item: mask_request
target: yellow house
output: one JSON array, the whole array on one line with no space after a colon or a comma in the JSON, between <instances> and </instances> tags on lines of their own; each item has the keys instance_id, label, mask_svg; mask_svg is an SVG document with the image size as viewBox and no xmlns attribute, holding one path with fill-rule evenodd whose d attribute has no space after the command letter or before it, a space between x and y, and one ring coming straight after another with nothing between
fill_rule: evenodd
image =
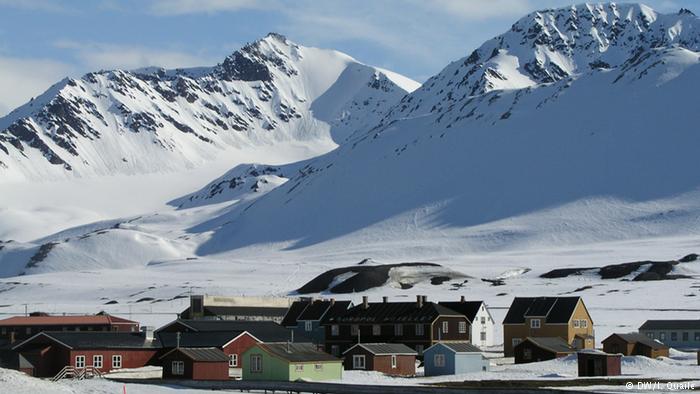
<instances>
[{"instance_id":1,"label":"yellow house","mask_svg":"<svg viewBox=\"0 0 700 394\"><path fill-rule=\"evenodd\" d=\"M577 349L587 349L594 348L595 343L593 321L581 297L516 297L513 301L503 322L504 342L504 353L506 357L512 357L514 347L529 337L535 338L540 337L560 337L573 347Z\"/></svg>"}]
</instances>

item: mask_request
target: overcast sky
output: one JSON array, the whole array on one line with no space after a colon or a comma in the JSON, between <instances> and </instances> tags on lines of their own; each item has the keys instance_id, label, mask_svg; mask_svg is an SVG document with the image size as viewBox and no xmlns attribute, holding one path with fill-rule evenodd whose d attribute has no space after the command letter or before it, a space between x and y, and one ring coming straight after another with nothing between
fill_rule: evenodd
<instances>
[{"instance_id":1,"label":"overcast sky","mask_svg":"<svg viewBox=\"0 0 700 394\"><path fill-rule=\"evenodd\" d=\"M0 0L0 116L38 94L65 76L78 76L90 70L118 68L128 69L154 65L172 68L215 64L247 42L254 41L269 32L277 32L302 45L338 49L366 63L390 69L421 81L438 72L450 61L464 56L488 39L507 30L515 20L534 10L580 3L581 1L559 0L248 0ZM676 12L683 6L698 14L699 0L647 0L646 4L661 12Z\"/></svg>"}]
</instances>

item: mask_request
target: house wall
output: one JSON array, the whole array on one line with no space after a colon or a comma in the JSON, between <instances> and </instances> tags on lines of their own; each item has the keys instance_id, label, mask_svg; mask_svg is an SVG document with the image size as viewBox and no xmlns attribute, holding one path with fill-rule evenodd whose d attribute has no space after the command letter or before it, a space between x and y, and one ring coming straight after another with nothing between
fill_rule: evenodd
<instances>
[{"instance_id":1,"label":"house wall","mask_svg":"<svg viewBox=\"0 0 700 394\"><path fill-rule=\"evenodd\" d=\"M426 349L432 344L431 339L431 324L423 324L423 334L418 336L417 331L416 324L412 323L405 323L403 326L403 336L395 336L395 324L380 324L380 335L374 335L372 324L359 324L360 340L365 343L402 343L414 349L419 345ZM338 345L340 355L357 343L358 339L356 335L351 335L351 324L339 324L339 336L332 336L331 325L324 325L325 337L325 350L330 353L333 345Z\"/></svg>"},{"instance_id":2,"label":"house wall","mask_svg":"<svg viewBox=\"0 0 700 394\"><path fill-rule=\"evenodd\" d=\"M250 348L255 345L258 341L247 333L245 333L222 349L227 356L233 354L238 354L238 366L235 368L241 368L245 365L245 361L243 358L243 353Z\"/></svg>"},{"instance_id":3,"label":"house wall","mask_svg":"<svg viewBox=\"0 0 700 394\"><path fill-rule=\"evenodd\" d=\"M621 375L621 356L592 354L580 353L578 355L578 375L581 377L604 376L617 376Z\"/></svg>"},{"instance_id":4,"label":"house wall","mask_svg":"<svg viewBox=\"0 0 700 394\"><path fill-rule=\"evenodd\" d=\"M54 377L62 368L68 364L69 360L69 351L65 348L53 345L41 345L43 346L26 349L18 352L34 366L32 373L34 377Z\"/></svg>"},{"instance_id":5,"label":"house wall","mask_svg":"<svg viewBox=\"0 0 700 394\"><path fill-rule=\"evenodd\" d=\"M470 340L470 325L468 319L464 316L440 316L431 324L431 333L432 343L438 341L457 341L464 342ZM459 322L466 322L466 333L460 333L458 329ZM448 326L448 333L442 332L443 322L447 322Z\"/></svg>"},{"instance_id":6,"label":"house wall","mask_svg":"<svg viewBox=\"0 0 700 394\"><path fill-rule=\"evenodd\" d=\"M495 345L494 331L495 323L483 302L473 321L471 327L471 342L478 347L486 347ZM485 335L485 339L482 339L482 331ZM482 324L482 317L484 322Z\"/></svg>"},{"instance_id":7,"label":"house wall","mask_svg":"<svg viewBox=\"0 0 700 394\"><path fill-rule=\"evenodd\" d=\"M425 376L453 375L455 372L455 355L453 351L439 344L426 350L424 354L424 372ZM445 359L445 365L441 367L435 365L435 354L443 354Z\"/></svg>"},{"instance_id":8,"label":"house wall","mask_svg":"<svg viewBox=\"0 0 700 394\"><path fill-rule=\"evenodd\" d=\"M629 343L623 339L614 335L607 338L602 342L604 352L613 354L620 353L626 356L634 355L635 345L634 343ZM648 356L645 354L639 354L641 355Z\"/></svg>"},{"instance_id":9,"label":"house wall","mask_svg":"<svg viewBox=\"0 0 700 394\"><path fill-rule=\"evenodd\" d=\"M181 354L174 352L164 357L163 359L159 360L162 367L162 379L193 379L193 363L191 359L185 357ZM172 375L172 361L182 361L184 365L184 371L183 375Z\"/></svg>"},{"instance_id":10,"label":"house wall","mask_svg":"<svg viewBox=\"0 0 700 394\"><path fill-rule=\"evenodd\" d=\"M194 362L192 365L193 370L192 375L192 379L197 380L229 380L229 373L228 362Z\"/></svg>"},{"instance_id":11,"label":"house wall","mask_svg":"<svg viewBox=\"0 0 700 394\"><path fill-rule=\"evenodd\" d=\"M514 356L516 365L517 364L544 361L554 359L558 357L563 356L563 354L559 354L546 349L543 349L535 345L529 341L526 341L519 345L514 348ZM529 359L525 357L526 350L530 350L532 355Z\"/></svg>"},{"instance_id":12,"label":"house wall","mask_svg":"<svg viewBox=\"0 0 700 394\"><path fill-rule=\"evenodd\" d=\"M415 365L416 357L411 355L397 355L397 363L396 368L392 368L391 363L391 355L382 355L376 356L365 349L360 347L355 347L345 354L343 364L345 370L353 370L353 355L357 355L360 354L365 355L365 362L366 364L364 370L372 370L384 373L389 375L406 376L415 376Z\"/></svg>"},{"instance_id":13,"label":"house wall","mask_svg":"<svg viewBox=\"0 0 700 394\"><path fill-rule=\"evenodd\" d=\"M338 380L342 379L342 374L343 366L342 361L338 360L339 361L330 361L307 363L290 363L288 367L290 381L295 381L299 379L317 381L334 380ZM301 371L297 369L301 367Z\"/></svg>"},{"instance_id":14,"label":"house wall","mask_svg":"<svg viewBox=\"0 0 700 394\"><path fill-rule=\"evenodd\" d=\"M287 362L278 358L270 356L268 353L262 350L258 346L254 346L244 352L243 355L245 366L242 371L242 380L258 380L281 381L290 381L289 371L289 367ZM257 354L262 355L262 371L254 373L250 371L250 357Z\"/></svg>"},{"instance_id":15,"label":"house wall","mask_svg":"<svg viewBox=\"0 0 700 394\"><path fill-rule=\"evenodd\" d=\"M654 339L658 340L668 346L681 349L700 349L700 330L683 330L679 329L673 330L643 330L639 329L640 333ZM683 340L683 334L687 333L688 340ZM675 341L673 338L674 332L676 336ZM664 338L662 340L662 333Z\"/></svg>"},{"instance_id":16,"label":"house wall","mask_svg":"<svg viewBox=\"0 0 700 394\"><path fill-rule=\"evenodd\" d=\"M85 350L71 350L69 359L67 365L75 366L76 356L85 355L85 366L93 366L93 355L103 355L103 367L98 369L101 372L108 372L114 369L112 362L112 355L122 355L122 369L127 368L139 368L149 364L156 354L157 350L153 349L89 349Z\"/></svg>"},{"instance_id":17,"label":"house wall","mask_svg":"<svg viewBox=\"0 0 700 394\"><path fill-rule=\"evenodd\" d=\"M490 370L490 363L482 354L478 353L467 353L463 354L455 354L455 374L470 373L486 371Z\"/></svg>"}]
</instances>

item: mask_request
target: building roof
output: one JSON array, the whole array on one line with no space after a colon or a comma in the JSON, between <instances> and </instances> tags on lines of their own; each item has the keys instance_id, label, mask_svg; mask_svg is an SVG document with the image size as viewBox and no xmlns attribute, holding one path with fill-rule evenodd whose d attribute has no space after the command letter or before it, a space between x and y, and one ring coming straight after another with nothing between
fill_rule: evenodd
<instances>
[{"instance_id":1,"label":"building roof","mask_svg":"<svg viewBox=\"0 0 700 394\"><path fill-rule=\"evenodd\" d=\"M342 354L344 354L350 351L355 347L359 347L363 348L373 355L417 355L416 351L402 343L358 343L351 347Z\"/></svg>"},{"instance_id":2,"label":"building roof","mask_svg":"<svg viewBox=\"0 0 700 394\"><path fill-rule=\"evenodd\" d=\"M521 324L525 322L526 317L540 317L545 318L545 323L567 323L570 319L581 297L515 297L503 322L505 324Z\"/></svg>"},{"instance_id":3,"label":"building roof","mask_svg":"<svg viewBox=\"0 0 700 394\"><path fill-rule=\"evenodd\" d=\"M202 348L175 348L161 356L160 360L174 353L179 353L192 360L198 362L228 362L229 358L223 351L217 348L209 347Z\"/></svg>"},{"instance_id":4,"label":"building roof","mask_svg":"<svg viewBox=\"0 0 700 394\"><path fill-rule=\"evenodd\" d=\"M288 308L284 307L247 306L222 306L210 305L203 307L204 311L204 316L252 316L275 317L283 317L287 312ZM180 315L184 318L190 318L190 307L187 307Z\"/></svg>"},{"instance_id":5,"label":"building roof","mask_svg":"<svg viewBox=\"0 0 700 394\"><path fill-rule=\"evenodd\" d=\"M483 301L457 301L453 302L439 302L439 304L460 313L464 315L468 318L470 322L473 322L483 303Z\"/></svg>"},{"instance_id":6,"label":"building roof","mask_svg":"<svg viewBox=\"0 0 700 394\"><path fill-rule=\"evenodd\" d=\"M141 333L122 332L78 331L46 331L37 334L14 346L13 349L18 348L28 343L45 342L49 342L58 343L70 349L102 349L107 348L114 349L118 348L127 349L152 349L160 347L160 340L147 340L145 336Z\"/></svg>"},{"instance_id":7,"label":"building roof","mask_svg":"<svg viewBox=\"0 0 700 394\"><path fill-rule=\"evenodd\" d=\"M308 320L316 321L320 320L334 302L329 300L315 300L305 308L302 312L298 317L297 320L307 321Z\"/></svg>"},{"instance_id":8,"label":"building roof","mask_svg":"<svg viewBox=\"0 0 700 394\"><path fill-rule=\"evenodd\" d=\"M174 324L180 324L196 332L239 332L246 331L259 340L266 343L285 342L291 339L291 330L271 321L256 321L234 320L187 320L181 319L172 322L163 327L159 328L157 332L161 332L167 327ZM309 338L300 336L297 332L294 339L295 342L312 342Z\"/></svg>"},{"instance_id":9,"label":"building roof","mask_svg":"<svg viewBox=\"0 0 700 394\"><path fill-rule=\"evenodd\" d=\"M604 343L609 339L615 336L620 338L626 342L632 344L639 343L653 349L665 349L669 347L660 342L652 339L643 334L637 333L614 333L602 341Z\"/></svg>"},{"instance_id":10,"label":"building roof","mask_svg":"<svg viewBox=\"0 0 700 394\"><path fill-rule=\"evenodd\" d=\"M0 320L0 327L21 326L45 326L82 325L102 325L125 324L133 324L138 325L138 322L133 321L118 317L105 314L105 315L64 316L19 316L11 317L6 319Z\"/></svg>"},{"instance_id":11,"label":"building roof","mask_svg":"<svg viewBox=\"0 0 700 394\"><path fill-rule=\"evenodd\" d=\"M352 306L352 301L335 301L335 303L326 311L325 315L321 319L320 323L323 324L342 315L346 313L348 309Z\"/></svg>"},{"instance_id":12,"label":"building roof","mask_svg":"<svg viewBox=\"0 0 700 394\"><path fill-rule=\"evenodd\" d=\"M229 331L225 332L184 332L180 333L179 346L183 348L209 348L211 347L220 348L227 344L234 339L243 333L245 331ZM161 332L157 334L163 348L176 348L178 343L177 333L173 332Z\"/></svg>"},{"instance_id":13,"label":"building roof","mask_svg":"<svg viewBox=\"0 0 700 394\"><path fill-rule=\"evenodd\" d=\"M565 340L560 337L527 337L522 343L516 346L516 347L521 345L526 342L529 342L540 348L551 351L555 353L572 353L576 351L575 349L568 344Z\"/></svg>"},{"instance_id":14,"label":"building roof","mask_svg":"<svg viewBox=\"0 0 700 394\"><path fill-rule=\"evenodd\" d=\"M433 302L423 302L419 308L416 302L378 302L376 303L368 303L367 308L360 304L348 309L345 313L332 317L327 320L328 323L385 323L389 322L402 323L430 323L440 315L462 316L461 314L448 308Z\"/></svg>"},{"instance_id":15,"label":"building roof","mask_svg":"<svg viewBox=\"0 0 700 394\"><path fill-rule=\"evenodd\" d=\"M298 317L310 303L309 301L294 301L287 311L281 323L282 326L288 327L292 327L297 325Z\"/></svg>"},{"instance_id":16,"label":"building roof","mask_svg":"<svg viewBox=\"0 0 700 394\"><path fill-rule=\"evenodd\" d=\"M700 320L648 320L643 323L639 330L700 330Z\"/></svg>"},{"instance_id":17,"label":"building roof","mask_svg":"<svg viewBox=\"0 0 700 394\"><path fill-rule=\"evenodd\" d=\"M312 362L335 361L341 361L341 360L329 354L319 350L315 346L311 344L290 343L284 344L280 343L278 344L260 344L256 345L261 349L276 357L281 358L290 362Z\"/></svg>"},{"instance_id":18,"label":"building roof","mask_svg":"<svg viewBox=\"0 0 700 394\"><path fill-rule=\"evenodd\" d=\"M467 342L446 342L441 344L457 353L481 353L482 351L481 349Z\"/></svg>"}]
</instances>

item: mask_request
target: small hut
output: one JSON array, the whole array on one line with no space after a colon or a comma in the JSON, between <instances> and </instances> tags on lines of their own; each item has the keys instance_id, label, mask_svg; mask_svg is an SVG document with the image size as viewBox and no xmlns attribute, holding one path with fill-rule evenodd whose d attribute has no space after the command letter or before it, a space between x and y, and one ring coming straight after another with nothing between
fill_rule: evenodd
<instances>
[{"instance_id":1,"label":"small hut","mask_svg":"<svg viewBox=\"0 0 700 394\"><path fill-rule=\"evenodd\" d=\"M580 351L577 353L578 365L578 373L579 377L606 376L621 376L621 364L622 354L610 354L602 351L589 349Z\"/></svg>"}]
</instances>

